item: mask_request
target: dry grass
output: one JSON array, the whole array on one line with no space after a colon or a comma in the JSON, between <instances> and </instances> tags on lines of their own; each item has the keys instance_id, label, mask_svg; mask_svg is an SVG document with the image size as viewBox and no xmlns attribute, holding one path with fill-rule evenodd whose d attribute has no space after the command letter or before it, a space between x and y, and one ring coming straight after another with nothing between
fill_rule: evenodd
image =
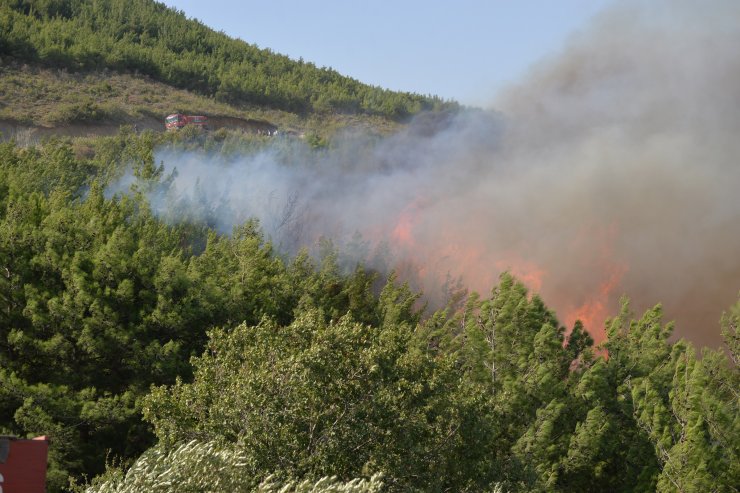
<instances>
[{"instance_id":1,"label":"dry grass","mask_svg":"<svg viewBox=\"0 0 740 493\"><path fill-rule=\"evenodd\" d=\"M246 119L267 120L284 129L328 135L346 127L370 129L375 132L389 133L399 125L379 117L347 115L312 115L306 116L260 107L236 107L185 90L177 89L143 75L123 74L107 71L88 73L72 73L62 70L15 64L0 65L0 119L36 127L58 127L75 123L134 124L145 119L162 121L166 115L175 112L229 116Z\"/></svg>"}]
</instances>

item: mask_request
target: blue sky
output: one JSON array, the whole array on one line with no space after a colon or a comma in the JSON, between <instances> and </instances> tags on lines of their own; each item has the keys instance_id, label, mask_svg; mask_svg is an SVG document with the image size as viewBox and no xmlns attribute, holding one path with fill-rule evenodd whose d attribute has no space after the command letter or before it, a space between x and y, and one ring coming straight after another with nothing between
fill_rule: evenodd
<instances>
[{"instance_id":1,"label":"blue sky","mask_svg":"<svg viewBox=\"0 0 740 493\"><path fill-rule=\"evenodd\" d=\"M165 4L183 11L189 17L198 19L210 27L264 48L331 68L367 83L392 89L435 95L473 105L487 106L500 88L519 79L533 63L558 51L572 34L587 25L590 19L608 4L610 0L458 0L454 1L378 0L367 2L344 0L323 0L316 2L285 0L279 2L245 0L164 0Z\"/></svg>"}]
</instances>

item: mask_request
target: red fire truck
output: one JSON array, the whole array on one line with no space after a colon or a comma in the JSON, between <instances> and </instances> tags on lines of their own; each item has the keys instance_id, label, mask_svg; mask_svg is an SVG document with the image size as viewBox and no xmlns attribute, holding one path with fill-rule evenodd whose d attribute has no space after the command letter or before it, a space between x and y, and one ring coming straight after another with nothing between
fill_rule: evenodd
<instances>
[{"instance_id":1,"label":"red fire truck","mask_svg":"<svg viewBox=\"0 0 740 493\"><path fill-rule=\"evenodd\" d=\"M50 443L45 435L30 440L17 438L13 436L0 436L0 493L42 493L46 491L45 486L48 448Z\"/></svg>"},{"instance_id":2,"label":"red fire truck","mask_svg":"<svg viewBox=\"0 0 740 493\"><path fill-rule=\"evenodd\" d=\"M184 127L188 125L199 127L204 129L207 128L208 122L208 118L205 116L186 115L177 113L176 114L172 114L166 117L165 122L165 126L167 130L176 130Z\"/></svg>"}]
</instances>

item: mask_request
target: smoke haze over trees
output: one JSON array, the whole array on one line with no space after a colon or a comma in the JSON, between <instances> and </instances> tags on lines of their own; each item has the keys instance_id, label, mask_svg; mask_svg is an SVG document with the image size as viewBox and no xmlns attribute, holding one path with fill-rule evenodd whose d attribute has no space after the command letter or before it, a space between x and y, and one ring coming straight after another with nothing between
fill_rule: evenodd
<instances>
[{"instance_id":1,"label":"smoke haze over trees","mask_svg":"<svg viewBox=\"0 0 740 493\"><path fill-rule=\"evenodd\" d=\"M284 135L271 138L226 131L137 132L125 127L113 137L47 141L37 145L0 144L0 434L50 437L48 491L172 491L182 486L246 491L322 483L328 491L735 492L740 481L740 337L738 187L738 7L717 1L709 11L679 2L657 21L649 8L630 3L611 11L497 101L498 112L471 110L421 114L394 136L342 133L327 141ZM72 7L122 3L62 1L0 3L0 23L45 20L62 27ZM430 297L441 306L423 310ZM623 290L633 299L615 302Z\"/></svg>"},{"instance_id":2,"label":"smoke haze over trees","mask_svg":"<svg viewBox=\"0 0 740 493\"><path fill-rule=\"evenodd\" d=\"M570 323L580 317L600 341L604 318L617 309L619 296L627 293L644 310L652 300L662 300L668 317L677 321L677 333L702 344L719 345L719 336L705 330L734 299L740 286L740 202L738 198L740 133L740 29L735 2L711 2L712 8L683 1L654 15L653 8L627 2L600 16L591 28L574 37L562 52L534 68L528 78L498 97L498 113L471 111L420 117L405 131L383 139L352 135L337 136L322 154L282 143L249 155L160 150L155 159L177 174L172 183L174 195L191 200L182 212L188 214L198 207L224 232L255 214L278 246L314 245L323 236L344 244L360 238L368 243L355 260L369 261L378 245L388 245L396 266L408 265L432 298L448 274L462 277L465 285L485 291L505 269L513 272L548 299ZM298 232L283 223L291 203ZM165 203L154 201L155 211Z\"/></svg>"}]
</instances>

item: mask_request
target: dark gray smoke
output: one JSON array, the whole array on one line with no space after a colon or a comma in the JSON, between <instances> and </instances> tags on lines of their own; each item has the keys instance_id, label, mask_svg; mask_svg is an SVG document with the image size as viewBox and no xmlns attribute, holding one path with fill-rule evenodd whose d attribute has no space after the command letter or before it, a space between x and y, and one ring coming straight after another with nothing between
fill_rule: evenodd
<instances>
[{"instance_id":1,"label":"dark gray smoke","mask_svg":"<svg viewBox=\"0 0 740 493\"><path fill-rule=\"evenodd\" d=\"M522 84L505 92L496 103L510 118L510 130L506 139L508 161L528 170L524 203L533 203L547 193L546 203L516 242L542 231L545 241L537 242L535 258L548 267L555 283L576 283L591 291L593 283L582 259L600 255L598 248L606 249L602 260L612 259L613 272L623 272L614 292L626 292L639 306L662 301L669 317L677 319L677 333L706 344L718 344L716 319L737 298L740 282L740 111L740 3L732 1L662 1L654 2L625 2L598 17L588 31L574 37L560 55L534 68ZM553 249L553 239L569 252Z\"/></svg>"},{"instance_id":2,"label":"dark gray smoke","mask_svg":"<svg viewBox=\"0 0 740 493\"><path fill-rule=\"evenodd\" d=\"M677 333L702 344L719 345L718 318L737 299L740 280L740 1L622 3L597 17L589 28L573 37L561 53L536 65L522 82L498 95L493 104L499 113L469 110L456 115L423 116L397 135L383 138L348 135L335 138L329 150L318 152L282 139L262 152L234 158L160 150L156 159L177 172L168 204L153 197L156 210L172 215L173 197L179 197L180 211L212 217L224 232L253 215L260 218L267 234L288 253L302 244L313 245L321 236L334 238L338 244L355 242L369 258L385 242L393 264L413 266L413 274L432 294L450 273L474 289L488 291L503 270L511 270L545 298L567 324L580 316L598 337L604 316L615 314L620 294L631 296L636 311L662 301L669 318L677 320Z\"/></svg>"}]
</instances>

